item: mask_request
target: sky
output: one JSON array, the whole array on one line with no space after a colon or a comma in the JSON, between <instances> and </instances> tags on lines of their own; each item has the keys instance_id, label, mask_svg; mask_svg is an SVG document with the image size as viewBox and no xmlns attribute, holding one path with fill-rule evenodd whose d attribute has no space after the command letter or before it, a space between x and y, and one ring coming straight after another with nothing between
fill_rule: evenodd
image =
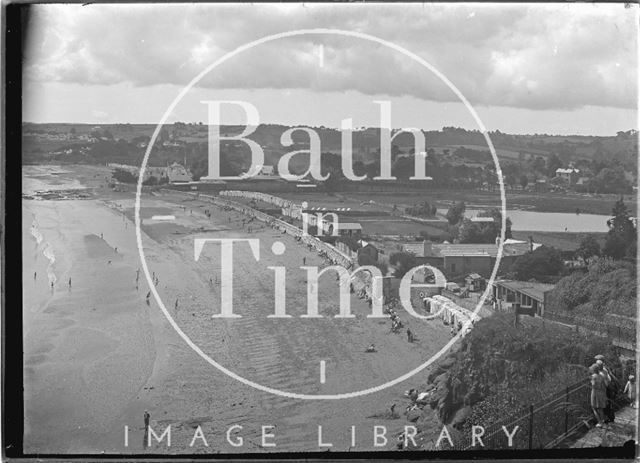
<instances>
[{"instance_id":1,"label":"sky","mask_svg":"<svg viewBox=\"0 0 640 463\"><path fill-rule=\"evenodd\" d=\"M459 96L467 99L487 129L513 133L608 135L638 127L638 7L619 4L361 4L191 4L35 5L32 9L24 55L23 80L23 118L30 122L123 123L158 123L175 99L185 91L166 121L207 122L207 101L243 101L255 106L261 123L339 127L343 119L351 118L355 127L380 125L380 101L391 101L393 126L437 130L444 126L481 128ZM245 124L247 115L239 106L228 104L222 108L222 123ZM271 35L303 30L307 32L247 47L248 43ZM310 29L328 29L366 34L383 42L334 33L309 32ZM206 73L206 68L240 47L245 47ZM187 85L200 74L204 75L187 91Z\"/></svg>"}]
</instances>

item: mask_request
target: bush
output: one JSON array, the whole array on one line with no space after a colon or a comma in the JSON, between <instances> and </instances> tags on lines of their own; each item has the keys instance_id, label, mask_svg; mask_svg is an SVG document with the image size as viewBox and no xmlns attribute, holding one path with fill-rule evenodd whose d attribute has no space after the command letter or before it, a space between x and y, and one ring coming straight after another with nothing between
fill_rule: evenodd
<instances>
[{"instance_id":1,"label":"bush","mask_svg":"<svg viewBox=\"0 0 640 463\"><path fill-rule=\"evenodd\" d=\"M404 252L397 252L390 255L389 262L395 269L393 273L394 277L398 278L402 278L407 272L416 266L416 259L414 255L410 253Z\"/></svg>"},{"instance_id":2,"label":"bush","mask_svg":"<svg viewBox=\"0 0 640 463\"><path fill-rule=\"evenodd\" d=\"M138 183L138 177L130 172L126 170L120 168L116 168L112 174L112 178L122 183Z\"/></svg>"},{"instance_id":3,"label":"bush","mask_svg":"<svg viewBox=\"0 0 640 463\"><path fill-rule=\"evenodd\" d=\"M549 281L550 277L559 275L564 270L564 265L560 251L552 247L542 246L535 250L527 253L517 258L511 268L511 271L515 279L527 281L533 279L540 281Z\"/></svg>"},{"instance_id":4,"label":"bush","mask_svg":"<svg viewBox=\"0 0 640 463\"><path fill-rule=\"evenodd\" d=\"M428 201L423 201L422 203L409 207L405 208L405 214L418 217L433 217L436 215L437 209L435 205L431 205Z\"/></svg>"},{"instance_id":5,"label":"bush","mask_svg":"<svg viewBox=\"0 0 640 463\"><path fill-rule=\"evenodd\" d=\"M632 317L636 316L637 285L636 280L636 267L631 263L600 257L593 257L588 262L588 270L584 272L576 272L560 280L550 295L550 303L548 309L552 312L573 312L600 318L609 312Z\"/></svg>"}]
</instances>

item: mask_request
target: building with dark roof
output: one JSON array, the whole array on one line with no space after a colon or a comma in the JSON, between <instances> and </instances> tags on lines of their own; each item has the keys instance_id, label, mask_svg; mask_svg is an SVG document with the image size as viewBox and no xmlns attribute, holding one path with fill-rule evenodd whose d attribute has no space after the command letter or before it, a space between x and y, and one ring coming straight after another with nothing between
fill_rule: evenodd
<instances>
[{"instance_id":1,"label":"building with dark roof","mask_svg":"<svg viewBox=\"0 0 640 463\"><path fill-rule=\"evenodd\" d=\"M486 278L490 277L497 260L499 249L498 244L464 244L432 243L427 240L422 243L409 243L402 246L403 251L415 254L418 264L428 264L439 268L449 279L474 273ZM516 258L540 246L539 244L514 240L506 240L503 247L499 273L507 270L512 265Z\"/></svg>"},{"instance_id":2,"label":"building with dark roof","mask_svg":"<svg viewBox=\"0 0 640 463\"><path fill-rule=\"evenodd\" d=\"M493 282L493 294L496 300L495 308L498 310L511 311L517 303L523 308L530 308L535 316L543 316L545 308L548 304L548 296L554 285L542 283L511 280L499 280Z\"/></svg>"}]
</instances>

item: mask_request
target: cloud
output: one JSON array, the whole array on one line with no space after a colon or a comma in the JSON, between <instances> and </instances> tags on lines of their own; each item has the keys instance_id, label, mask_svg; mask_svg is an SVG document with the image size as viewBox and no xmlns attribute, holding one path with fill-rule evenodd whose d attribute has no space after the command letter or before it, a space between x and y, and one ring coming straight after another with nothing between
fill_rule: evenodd
<instances>
[{"instance_id":1,"label":"cloud","mask_svg":"<svg viewBox=\"0 0 640 463\"><path fill-rule=\"evenodd\" d=\"M388 5L375 4L143 5L36 5L26 53L25 77L31 81L103 84L130 83L138 87L165 84L185 85L205 67L236 47L271 34L305 28L333 28L367 33L394 42L421 56L443 73L475 104L540 109L571 109L590 106L635 108L637 99L637 11L618 5L567 4L563 5L424 5L420 4ZM309 35L270 42L238 55L207 76L199 85L214 89L242 88L311 89L319 92L356 90L366 94L408 95L439 102L458 101L455 95L439 79L405 57L378 44L347 37ZM323 67L318 66L320 43L324 49Z\"/></svg>"}]
</instances>

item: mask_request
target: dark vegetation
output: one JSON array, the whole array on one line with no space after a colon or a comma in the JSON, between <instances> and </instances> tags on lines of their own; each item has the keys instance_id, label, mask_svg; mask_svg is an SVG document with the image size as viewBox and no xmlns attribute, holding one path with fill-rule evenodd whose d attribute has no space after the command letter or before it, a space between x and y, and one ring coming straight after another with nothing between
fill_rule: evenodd
<instances>
[{"instance_id":1,"label":"dark vegetation","mask_svg":"<svg viewBox=\"0 0 640 463\"><path fill-rule=\"evenodd\" d=\"M617 314L635 318L637 311L637 287L636 264L626 261L616 261L609 257L592 257L586 270L576 271L560 280L552 292L550 298L551 302L549 310L555 312L562 312L602 319L607 314Z\"/></svg>"},{"instance_id":2,"label":"dark vegetation","mask_svg":"<svg viewBox=\"0 0 640 463\"><path fill-rule=\"evenodd\" d=\"M577 381L589 377L587 367L593 363L593 357L597 354L603 354L617 368L616 356L613 348L607 339L579 334L565 328L550 324L543 325L536 319L523 320L523 325L515 326L514 314L497 314L478 322L472 331L461 341L457 350L446 357L430 372L429 381L438 388L432 397L430 405L442 422L453 425L458 429L468 431L471 425L480 423L484 426L499 421L520 408L543 398L547 395Z\"/></svg>"},{"instance_id":3,"label":"dark vegetation","mask_svg":"<svg viewBox=\"0 0 640 463\"><path fill-rule=\"evenodd\" d=\"M507 187L521 189L535 185L538 179L554 177L556 168L574 165L587 180L574 188L579 191L598 193L630 193L632 182L628 175L637 172L637 137L635 131L620 132L614 137L574 137L543 135L510 135L496 131L489 134L496 147ZM140 164L155 125L116 124L99 127L81 124L24 124L23 163L59 162L104 163L110 162ZM445 126L442 130L424 132L428 143L426 173L434 180L411 183L423 188L472 189L480 188L497 189L496 169L483 135L478 131ZM151 166L162 166L172 162L186 162L197 179L206 172L207 141L207 125L176 122L161 129L149 161ZM353 133L355 175L366 175L370 179L380 174L379 129L367 129ZM266 164L276 165L283 153L308 148L308 136L300 131L293 134L293 147L287 148L280 146L280 136L288 127L262 123L250 137L264 147ZM392 174L403 181L414 175L413 135L402 133L395 138L392 148ZM236 175L246 170L250 157L245 143L223 142L221 166L224 175ZM333 166L326 171L337 173L327 186L328 191L338 190L344 180L329 157L333 154L339 159L340 131L323 127L313 128L319 133L323 154ZM308 168L308 156L298 154L294 169L298 174ZM223 126L220 131L225 135L237 134L243 127ZM46 136L68 134L67 140L52 140Z\"/></svg>"}]
</instances>

